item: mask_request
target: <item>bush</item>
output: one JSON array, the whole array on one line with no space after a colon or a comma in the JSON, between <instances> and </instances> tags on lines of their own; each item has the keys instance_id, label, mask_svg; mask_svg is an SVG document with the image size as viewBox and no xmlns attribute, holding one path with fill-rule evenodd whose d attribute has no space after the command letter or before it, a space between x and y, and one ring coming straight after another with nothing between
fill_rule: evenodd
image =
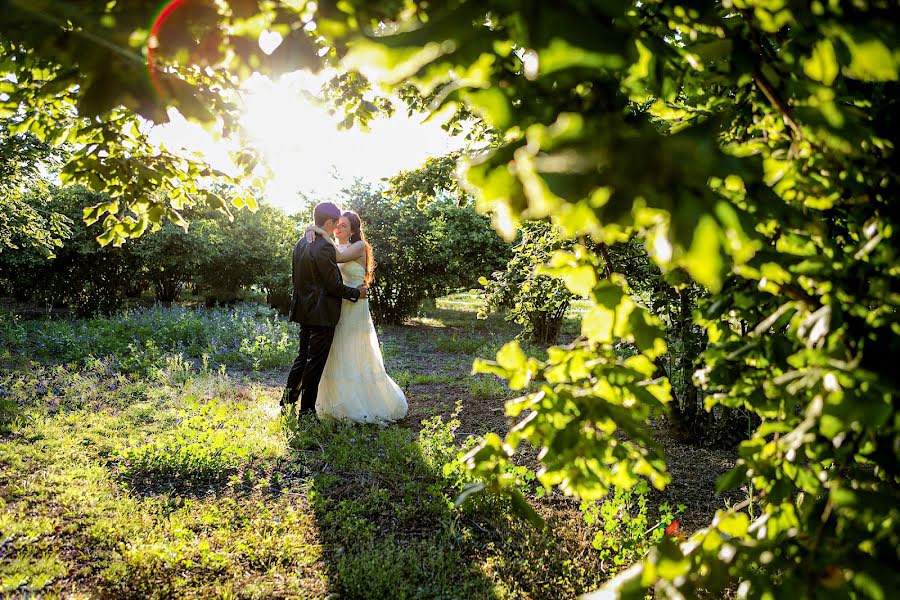
<instances>
[{"instance_id":1,"label":"bush","mask_svg":"<svg viewBox=\"0 0 900 600\"><path fill-rule=\"evenodd\" d=\"M556 228L544 222L530 222L523 225L519 243L515 246L513 256L506 265L504 270L495 271L490 279L483 277L479 280L485 291L485 306L478 314L483 319L491 310L508 309L506 319L522 326L522 335L527 336L534 342L544 345L555 343L558 338L564 316L574 296L567 290L563 281L539 274L539 267L548 262L554 251L565 247Z\"/></svg>"},{"instance_id":2,"label":"bush","mask_svg":"<svg viewBox=\"0 0 900 600\"><path fill-rule=\"evenodd\" d=\"M85 226L82 214L84 208L104 201L106 197L79 186L62 188L50 188L48 200L35 197L26 200L30 205L67 217L71 222L70 231L62 247L57 250L55 258L48 258L40 249L26 248L0 254L0 278L17 299L58 307L69 307L78 315L108 313L122 306L128 294L141 288L140 280L142 276L140 260L129 246L118 248L100 246L95 238L103 231L101 223Z\"/></svg>"},{"instance_id":3,"label":"bush","mask_svg":"<svg viewBox=\"0 0 900 600\"><path fill-rule=\"evenodd\" d=\"M674 510L666 503L660 504L655 525L649 524L647 499L650 489L646 480L642 480L632 489L616 488L614 494L603 501L582 503L580 508L585 521L594 531L592 546L599 551L603 564L608 565L606 572L612 575L642 558L649 550L665 536L667 530L672 533L679 530L679 523L673 519L685 509L685 505L678 505Z\"/></svg>"},{"instance_id":4,"label":"bush","mask_svg":"<svg viewBox=\"0 0 900 600\"><path fill-rule=\"evenodd\" d=\"M347 191L349 207L360 215L378 263L369 296L372 314L376 322L398 324L416 312L421 301L471 287L481 274L488 273L504 263L509 254L509 248L494 232L487 218L479 215L470 207L460 207L448 199L438 200L421 210L414 200L409 198L387 199L371 187L356 184Z\"/></svg>"},{"instance_id":5,"label":"bush","mask_svg":"<svg viewBox=\"0 0 900 600\"><path fill-rule=\"evenodd\" d=\"M167 221L159 231L148 233L134 242L134 251L144 265L146 276L153 285L156 299L160 301L170 302L177 300L183 289L193 278L204 250L201 240L191 231L187 231Z\"/></svg>"},{"instance_id":6,"label":"bush","mask_svg":"<svg viewBox=\"0 0 900 600\"><path fill-rule=\"evenodd\" d=\"M664 325L667 353L657 358L655 364L670 381L672 398L667 415L677 434L689 443L710 447L732 447L748 437L759 421L743 407L718 407L710 412L704 407L706 396L694 383L693 374L700 365L700 356L710 343L705 330L694 323L693 316L696 310L710 301L710 294L705 288L688 280L684 273L676 270L665 276L651 260L640 238L636 237L628 242L614 244L605 249L610 270L625 274L630 294ZM741 328L741 323L735 322L735 327Z\"/></svg>"},{"instance_id":7,"label":"bush","mask_svg":"<svg viewBox=\"0 0 900 600\"><path fill-rule=\"evenodd\" d=\"M297 239L294 220L279 209L262 203L256 212L242 211L230 223L224 215L212 213L193 223L191 228L203 250L200 256L194 280L199 290L206 295L208 305L217 304L232 304L239 299L242 289L256 286L271 299L282 297L291 290L291 254Z\"/></svg>"},{"instance_id":8,"label":"bush","mask_svg":"<svg viewBox=\"0 0 900 600\"><path fill-rule=\"evenodd\" d=\"M69 233L54 257L48 258L44 249L34 246L0 253L0 289L23 301L58 307L68 307L81 316L112 312L123 305L127 297L137 296L152 285L157 301L175 301L188 284L205 293L210 304L232 304L241 298L244 290L254 287L265 294L272 305L284 310L291 294L290 256L296 237L294 220L279 209L262 203L256 212L242 211L230 222L225 215L211 211L187 215L193 223L187 231L170 222L120 247L101 247L96 238L103 232L102 223L85 226L82 209L105 201L106 197L77 186L62 188L51 187L47 197L27 196L22 200L41 214L62 215L72 221Z\"/></svg>"}]
</instances>

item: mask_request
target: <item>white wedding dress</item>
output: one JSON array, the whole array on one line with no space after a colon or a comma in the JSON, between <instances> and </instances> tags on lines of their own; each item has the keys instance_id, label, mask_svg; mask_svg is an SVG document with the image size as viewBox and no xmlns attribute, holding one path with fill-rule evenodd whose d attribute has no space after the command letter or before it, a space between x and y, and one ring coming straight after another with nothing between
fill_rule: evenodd
<instances>
[{"instance_id":1,"label":"white wedding dress","mask_svg":"<svg viewBox=\"0 0 900 600\"><path fill-rule=\"evenodd\" d=\"M376 333L370 313L368 299L362 299L354 303L343 299L340 318L335 330L334 338L318 390L316 412L319 418L330 418L365 423L384 423L400 419L407 415L408 405L404 393L386 372ZM339 264L345 286L356 287L363 284L365 276L365 267L354 261Z\"/></svg>"}]
</instances>

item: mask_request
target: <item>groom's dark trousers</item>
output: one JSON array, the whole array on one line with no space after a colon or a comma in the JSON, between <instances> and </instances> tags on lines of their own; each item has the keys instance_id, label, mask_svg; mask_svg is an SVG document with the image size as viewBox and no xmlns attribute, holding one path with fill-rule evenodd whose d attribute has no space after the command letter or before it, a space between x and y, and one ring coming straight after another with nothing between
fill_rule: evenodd
<instances>
[{"instance_id":1,"label":"groom's dark trousers","mask_svg":"<svg viewBox=\"0 0 900 600\"><path fill-rule=\"evenodd\" d=\"M300 326L300 347L296 358L289 373L287 384L288 390L296 390L300 395L300 405L299 409L301 413L314 410L317 396L318 387L328 356L334 335L335 327L305 325ZM292 399L289 391L289 402L296 402L296 394Z\"/></svg>"},{"instance_id":2,"label":"groom's dark trousers","mask_svg":"<svg viewBox=\"0 0 900 600\"><path fill-rule=\"evenodd\" d=\"M297 357L289 373L284 400L292 404L300 398L300 413L314 410L318 387L328 357L334 334L334 329L340 317L342 299L356 302L360 295L359 290L344 285L337 265L335 248L329 241L318 235L310 244L304 236L296 243L292 259L293 293L289 319L300 324L300 345Z\"/></svg>"}]
</instances>

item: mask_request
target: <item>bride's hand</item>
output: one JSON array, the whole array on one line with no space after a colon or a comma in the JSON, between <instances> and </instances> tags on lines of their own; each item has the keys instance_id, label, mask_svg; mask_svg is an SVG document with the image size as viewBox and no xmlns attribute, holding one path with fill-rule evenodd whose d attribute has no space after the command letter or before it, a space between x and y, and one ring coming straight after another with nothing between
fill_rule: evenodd
<instances>
[{"instance_id":1,"label":"bride's hand","mask_svg":"<svg viewBox=\"0 0 900 600\"><path fill-rule=\"evenodd\" d=\"M316 233L326 236L326 232L320 228L314 225L311 225L306 227L305 234L305 238L308 243L312 243L315 241L315 237Z\"/></svg>"}]
</instances>

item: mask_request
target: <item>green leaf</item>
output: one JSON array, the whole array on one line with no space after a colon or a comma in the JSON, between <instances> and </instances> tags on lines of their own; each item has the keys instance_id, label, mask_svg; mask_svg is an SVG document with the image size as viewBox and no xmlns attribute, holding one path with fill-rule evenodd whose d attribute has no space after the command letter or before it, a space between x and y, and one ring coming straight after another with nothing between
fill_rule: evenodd
<instances>
[{"instance_id":1,"label":"green leaf","mask_svg":"<svg viewBox=\"0 0 900 600\"><path fill-rule=\"evenodd\" d=\"M826 39L818 41L813 49L811 56L803 61L803 69L807 76L826 85L831 85L839 72L839 67L834 48L830 40Z\"/></svg>"},{"instance_id":2,"label":"green leaf","mask_svg":"<svg viewBox=\"0 0 900 600\"><path fill-rule=\"evenodd\" d=\"M714 292L718 292L722 285L722 272L724 265L721 254L720 231L715 219L711 216L704 214L700 219L693 233L693 238L690 249L681 261L682 265L694 279Z\"/></svg>"},{"instance_id":3,"label":"green leaf","mask_svg":"<svg viewBox=\"0 0 900 600\"><path fill-rule=\"evenodd\" d=\"M748 481L747 474L747 468L743 463L739 463L731 470L725 473L718 478L716 482L716 492L720 494L729 490L736 489L740 486Z\"/></svg>"},{"instance_id":4,"label":"green leaf","mask_svg":"<svg viewBox=\"0 0 900 600\"><path fill-rule=\"evenodd\" d=\"M497 353L497 362L503 367L509 370L517 370L523 368L526 361L526 357L517 341L513 341L504 345Z\"/></svg>"},{"instance_id":5,"label":"green leaf","mask_svg":"<svg viewBox=\"0 0 900 600\"><path fill-rule=\"evenodd\" d=\"M615 312L603 306L595 306L588 311L582 319L581 328L582 335L592 342L603 343L609 343L613 341L612 333L615 320Z\"/></svg>"},{"instance_id":6,"label":"green leaf","mask_svg":"<svg viewBox=\"0 0 900 600\"><path fill-rule=\"evenodd\" d=\"M898 66L900 66L900 53L896 48L892 49L882 39L863 30L845 28L841 29L841 39L848 45L851 58L850 64L844 67L844 72L849 77L865 81L896 81L898 77Z\"/></svg>"},{"instance_id":7,"label":"green leaf","mask_svg":"<svg viewBox=\"0 0 900 600\"><path fill-rule=\"evenodd\" d=\"M747 535L747 530L750 524L749 518L747 514L742 512L727 514L721 514L716 525L717 529L731 538L742 538Z\"/></svg>"},{"instance_id":8,"label":"green leaf","mask_svg":"<svg viewBox=\"0 0 900 600\"><path fill-rule=\"evenodd\" d=\"M596 271L594 267L590 265L579 264L570 253L556 252L549 265L544 265L538 268L538 273L562 279L566 286L573 294L584 297L589 295L597 283Z\"/></svg>"},{"instance_id":9,"label":"green leaf","mask_svg":"<svg viewBox=\"0 0 900 600\"><path fill-rule=\"evenodd\" d=\"M482 90L468 91L461 93L461 98L477 113L481 115L494 127L500 129L508 127L512 124L512 114L510 101L502 91L496 88Z\"/></svg>"},{"instance_id":10,"label":"green leaf","mask_svg":"<svg viewBox=\"0 0 900 600\"><path fill-rule=\"evenodd\" d=\"M689 560L684 555L678 545L665 536L657 546L659 552L657 557L655 566L659 576L669 581L674 580L685 575L690 571L691 565Z\"/></svg>"}]
</instances>

